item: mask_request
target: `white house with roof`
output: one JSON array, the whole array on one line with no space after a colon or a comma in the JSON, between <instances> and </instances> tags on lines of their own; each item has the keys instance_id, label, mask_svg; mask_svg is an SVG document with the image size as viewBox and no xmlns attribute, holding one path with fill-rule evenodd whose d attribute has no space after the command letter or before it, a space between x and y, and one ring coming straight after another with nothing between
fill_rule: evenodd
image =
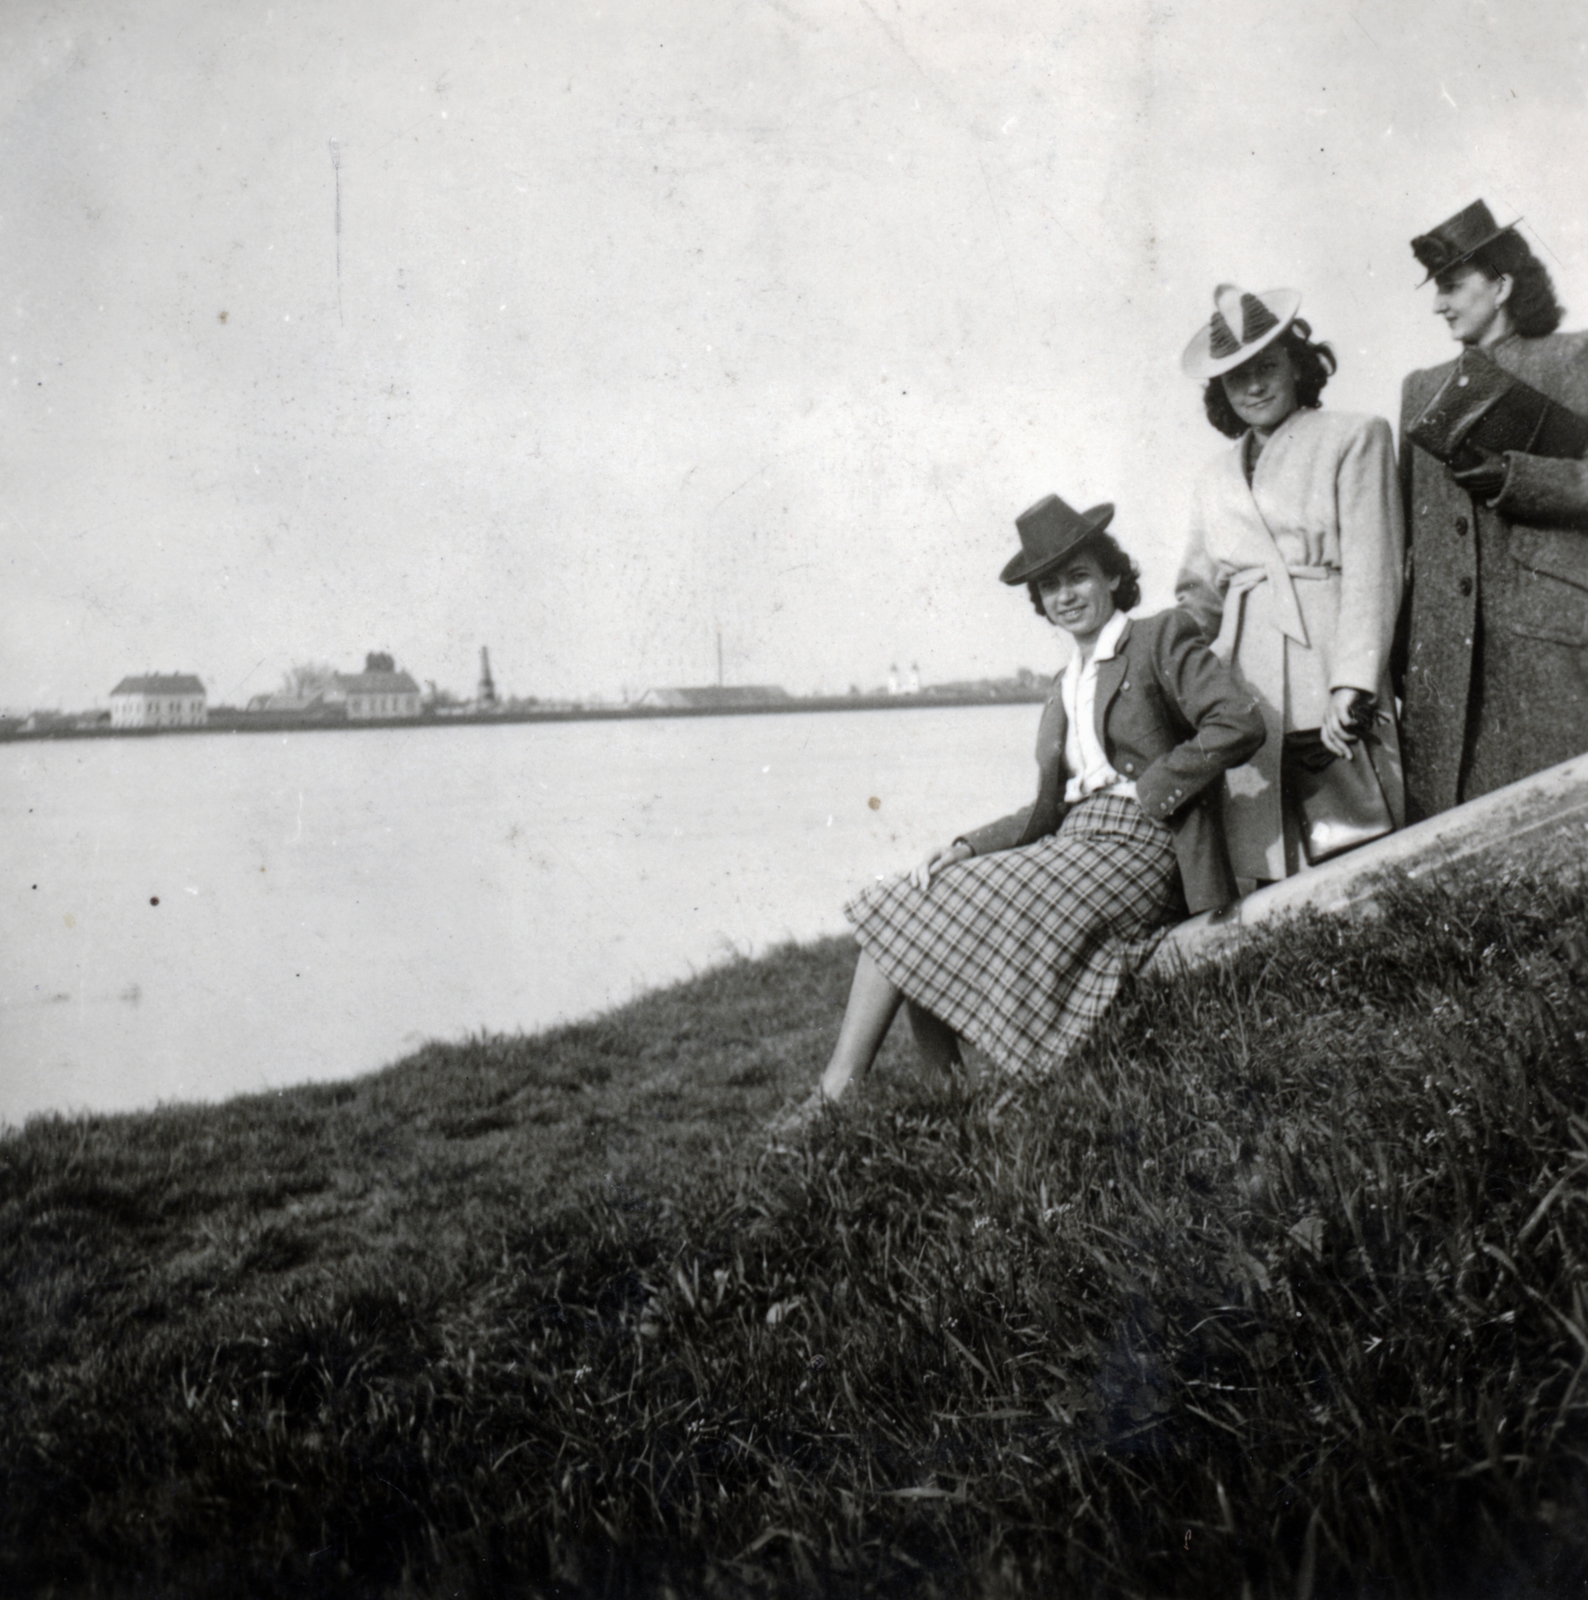
<instances>
[{"instance_id":1,"label":"white house with roof","mask_svg":"<svg viewBox=\"0 0 1588 1600\"><path fill-rule=\"evenodd\" d=\"M110 693L112 728L192 727L207 725L206 692L200 678L189 674L147 674L123 678Z\"/></svg>"},{"instance_id":2,"label":"white house with roof","mask_svg":"<svg viewBox=\"0 0 1588 1600\"><path fill-rule=\"evenodd\" d=\"M396 670L392 656L384 653L367 653L364 672L354 674L337 674L333 684L334 698L345 700L346 714L350 721L419 718L422 700L419 686L406 671Z\"/></svg>"}]
</instances>

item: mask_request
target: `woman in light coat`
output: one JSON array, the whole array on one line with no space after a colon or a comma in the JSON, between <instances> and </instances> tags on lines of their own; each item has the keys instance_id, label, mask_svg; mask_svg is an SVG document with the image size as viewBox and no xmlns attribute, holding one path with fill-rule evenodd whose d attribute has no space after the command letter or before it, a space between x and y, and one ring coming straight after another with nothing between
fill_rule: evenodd
<instances>
[{"instance_id":1,"label":"woman in light coat","mask_svg":"<svg viewBox=\"0 0 1588 1600\"><path fill-rule=\"evenodd\" d=\"M1313 342L1294 290L1276 289L1257 296L1223 284L1215 293L1215 313L1184 353L1183 370L1204 382L1204 405L1211 424L1236 442L1211 460L1195 484L1188 541L1177 584L1177 597L1260 702L1268 735L1253 762L1227 773L1223 802L1225 836L1242 890L1287 876L1303 865L1295 807L1280 785L1284 734L1316 729L1325 749L1341 760L1371 759L1396 826L1405 816L1389 665L1402 584L1403 516L1390 426L1383 418L1322 411L1319 396L1336 364L1329 346Z\"/></svg>"}]
</instances>

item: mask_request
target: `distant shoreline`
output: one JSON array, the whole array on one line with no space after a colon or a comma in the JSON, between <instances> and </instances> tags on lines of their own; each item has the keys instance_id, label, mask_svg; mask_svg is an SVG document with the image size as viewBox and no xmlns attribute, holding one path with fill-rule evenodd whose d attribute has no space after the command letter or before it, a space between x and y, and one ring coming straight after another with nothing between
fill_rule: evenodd
<instances>
[{"instance_id":1,"label":"distant shoreline","mask_svg":"<svg viewBox=\"0 0 1588 1600\"><path fill-rule=\"evenodd\" d=\"M0 729L0 743L71 739L142 738L172 734L271 733L516 724L754 716L818 712L930 709L1043 703L1047 696L1046 686L971 691L816 696L733 706L687 707L528 707L491 712L425 713L416 718L348 719L305 719L283 714L253 713L217 708L204 725L136 728L68 727L36 730Z\"/></svg>"}]
</instances>

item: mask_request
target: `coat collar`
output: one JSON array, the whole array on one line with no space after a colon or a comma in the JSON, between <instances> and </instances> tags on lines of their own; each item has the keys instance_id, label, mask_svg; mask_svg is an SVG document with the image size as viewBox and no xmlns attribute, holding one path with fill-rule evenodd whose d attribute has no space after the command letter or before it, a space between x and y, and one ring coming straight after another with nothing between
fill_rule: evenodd
<instances>
[{"instance_id":1,"label":"coat collar","mask_svg":"<svg viewBox=\"0 0 1588 1600\"><path fill-rule=\"evenodd\" d=\"M1099 666L1122 653L1131 620L1128 613L1116 610L1099 632L1096 645L1091 660ZM1077 682L1085 667L1078 647L1064 668L1063 676Z\"/></svg>"},{"instance_id":2,"label":"coat collar","mask_svg":"<svg viewBox=\"0 0 1588 1600\"><path fill-rule=\"evenodd\" d=\"M1306 431L1308 424L1307 419L1318 417L1318 408L1298 406L1271 433L1254 465L1254 471L1261 467L1262 462L1276 445L1288 444L1295 435ZM1244 462L1253 437L1253 430L1248 428L1237 442L1236 456L1244 477Z\"/></svg>"},{"instance_id":3,"label":"coat collar","mask_svg":"<svg viewBox=\"0 0 1588 1600\"><path fill-rule=\"evenodd\" d=\"M1105 725L1107 714L1126 678L1129 663L1124 649L1130 633L1130 619L1126 613L1117 612L1099 636L1098 649L1094 657L1098 663L1093 706L1094 727L1099 744L1106 750ZM1108 655L1102 654L1106 646Z\"/></svg>"},{"instance_id":4,"label":"coat collar","mask_svg":"<svg viewBox=\"0 0 1588 1600\"><path fill-rule=\"evenodd\" d=\"M1309 639L1286 565L1262 508L1264 500L1274 498L1276 473L1281 484L1285 477L1284 454L1296 439L1303 438L1322 413L1314 409L1298 407L1271 435L1255 465L1251 483L1245 479L1244 460L1250 429L1224 458L1230 481L1225 507L1232 559L1242 567L1263 569L1271 584L1276 627L1306 648Z\"/></svg>"},{"instance_id":5,"label":"coat collar","mask_svg":"<svg viewBox=\"0 0 1588 1600\"><path fill-rule=\"evenodd\" d=\"M1128 613L1117 611L1102 631L1099 640L1100 649L1106 643L1109 647L1108 657L1099 656L1099 660L1115 658L1122 656L1131 627L1131 619ZM1113 630L1111 640L1109 634Z\"/></svg>"},{"instance_id":6,"label":"coat collar","mask_svg":"<svg viewBox=\"0 0 1588 1600\"><path fill-rule=\"evenodd\" d=\"M1104 727L1107 711L1125 681L1128 668L1126 648L1132 633L1133 619L1126 612L1116 612L1101 632L1093 659L1098 669L1094 693L1094 725L1098 740L1106 748ZM1078 649L1054 680L1049 707L1055 708L1059 719L1056 725L1061 749L1068 717L1063 688L1073 671L1078 679L1082 668Z\"/></svg>"},{"instance_id":7,"label":"coat collar","mask_svg":"<svg viewBox=\"0 0 1588 1600\"><path fill-rule=\"evenodd\" d=\"M1121 653L1130 622L1129 614L1117 609L1100 631L1093 657L1100 664L1116 657Z\"/></svg>"}]
</instances>

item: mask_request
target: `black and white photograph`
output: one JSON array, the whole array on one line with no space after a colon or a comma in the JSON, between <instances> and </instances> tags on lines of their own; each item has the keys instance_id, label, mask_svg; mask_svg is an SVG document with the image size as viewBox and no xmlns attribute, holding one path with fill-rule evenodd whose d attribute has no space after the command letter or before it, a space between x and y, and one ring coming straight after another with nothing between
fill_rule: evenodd
<instances>
[{"instance_id":1,"label":"black and white photograph","mask_svg":"<svg viewBox=\"0 0 1588 1600\"><path fill-rule=\"evenodd\" d=\"M44 1600L759 1600L859 1596L976 1600L1549 1600L1588 1593L1588 214L1588 12L1559 0L1208 0L318 0L8 0L0 31L0 1593Z\"/></svg>"}]
</instances>

